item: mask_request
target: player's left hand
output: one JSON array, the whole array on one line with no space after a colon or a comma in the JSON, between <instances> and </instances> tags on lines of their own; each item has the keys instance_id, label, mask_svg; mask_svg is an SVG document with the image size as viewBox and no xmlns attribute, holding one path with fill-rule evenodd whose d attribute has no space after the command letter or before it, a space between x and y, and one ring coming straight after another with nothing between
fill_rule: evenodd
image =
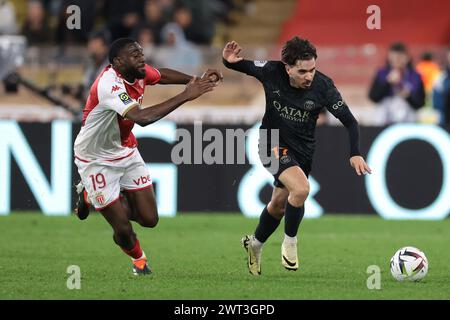
<instances>
[{"instance_id":1,"label":"player's left hand","mask_svg":"<svg viewBox=\"0 0 450 320\"><path fill-rule=\"evenodd\" d=\"M362 174L371 174L372 172L370 168L367 164L362 156L354 156L350 158L350 165L354 168L356 172L359 176Z\"/></svg>"},{"instance_id":2,"label":"player's left hand","mask_svg":"<svg viewBox=\"0 0 450 320\"><path fill-rule=\"evenodd\" d=\"M202 79L206 78L213 82L223 81L223 76L220 70L216 69L207 69L207 71L205 71L201 77Z\"/></svg>"}]
</instances>

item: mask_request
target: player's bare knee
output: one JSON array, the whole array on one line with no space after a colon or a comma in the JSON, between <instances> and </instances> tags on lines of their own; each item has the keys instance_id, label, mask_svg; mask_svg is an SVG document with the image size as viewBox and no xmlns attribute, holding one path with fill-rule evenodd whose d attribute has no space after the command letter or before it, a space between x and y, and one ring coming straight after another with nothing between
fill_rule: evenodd
<instances>
[{"instance_id":1,"label":"player's bare knee","mask_svg":"<svg viewBox=\"0 0 450 320\"><path fill-rule=\"evenodd\" d=\"M289 196L289 200L290 204L296 206L296 207L301 206L303 205L305 201L309 194L310 188L309 189L309 184L305 184L305 185L298 186L298 187L290 191Z\"/></svg>"},{"instance_id":2,"label":"player's bare knee","mask_svg":"<svg viewBox=\"0 0 450 320\"><path fill-rule=\"evenodd\" d=\"M149 228L155 228L159 221L159 217L156 215L157 216L147 217L146 217L140 220L139 223L141 226Z\"/></svg>"}]
</instances>

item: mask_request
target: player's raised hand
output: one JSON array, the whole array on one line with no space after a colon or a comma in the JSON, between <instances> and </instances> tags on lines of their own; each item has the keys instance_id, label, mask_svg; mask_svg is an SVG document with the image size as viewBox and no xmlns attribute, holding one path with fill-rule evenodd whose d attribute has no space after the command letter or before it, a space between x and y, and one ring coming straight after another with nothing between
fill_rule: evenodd
<instances>
[{"instance_id":1,"label":"player's raised hand","mask_svg":"<svg viewBox=\"0 0 450 320\"><path fill-rule=\"evenodd\" d=\"M237 42L233 41L231 41L226 44L223 50L223 58L230 63L235 63L240 61L244 59L239 55L242 50L242 49L238 44Z\"/></svg>"},{"instance_id":2,"label":"player's raised hand","mask_svg":"<svg viewBox=\"0 0 450 320\"><path fill-rule=\"evenodd\" d=\"M207 77L202 79L195 76L194 76L191 81L187 84L185 89L184 92L187 96L188 101L194 100L195 99L207 92L211 91L218 85L216 84L218 83L210 81Z\"/></svg>"},{"instance_id":3,"label":"player's raised hand","mask_svg":"<svg viewBox=\"0 0 450 320\"><path fill-rule=\"evenodd\" d=\"M367 164L362 156L354 156L350 158L350 165L354 168L356 172L359 176L362 174L371 174L371 172L372 172L370 168Z\"/></svg>"}]
</instances>

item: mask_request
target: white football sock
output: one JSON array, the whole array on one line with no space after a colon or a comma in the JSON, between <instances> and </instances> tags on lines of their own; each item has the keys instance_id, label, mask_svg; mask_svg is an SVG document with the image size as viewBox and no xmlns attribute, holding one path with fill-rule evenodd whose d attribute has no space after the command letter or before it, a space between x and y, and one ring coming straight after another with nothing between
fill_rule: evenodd
<instances>
[{"instance_id":1,"label":"white football sock","mask_svg":"<svg viewBox=\"0 0 450 320\"><path fill-rule=\"evenodd\" d=\"M259 241L260 240L256 239L257 238L253 236L252 247L258 250L260 250L262 247L264 243Z\"/></svg>"},{"instance_id":2,"label":"white football sock","mask_svg":"<svg viewBox=\"0 0 450 320\"><path fill-rule=\"evenodd\" d=\"M291 237L285 234L284 241L287 244L296 244L297 242L297 236L293 237Z\"/></svg>"}]
</instances>

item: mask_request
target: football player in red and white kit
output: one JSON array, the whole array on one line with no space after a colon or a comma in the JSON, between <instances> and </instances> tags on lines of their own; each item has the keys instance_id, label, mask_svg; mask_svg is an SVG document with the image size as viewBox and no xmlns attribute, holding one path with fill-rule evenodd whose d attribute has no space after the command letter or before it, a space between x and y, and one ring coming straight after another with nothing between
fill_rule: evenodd
<instances>
[{"instance_id":1,"label":"football player in red and white kit","mask_svg":"<svg viewBox=\"0 0 450 320\"><path fill-rule=\"evenodd\" d=\"M75 163L82 180L77 187L78 199L76 211L77 216L83 220L88 216L90 205L103 215L114 230L113 240L132 259L134 275L151 273L146 257L133 230L130 220L135 221L144 227L155 227L158 221L157 207L151 179L146 166L137 148L136 138L131 131L135 123L141 126L146 126L162 118L183 104L213 90L222 76L218 70L208 69L202 78L193 77L174 70L163 68L157 69L145 64L142 47L132 39L122 38L112 42L109 53L110 65L106 67L93 83L83 114L82 126L74 144ZM145 86L158 84L186 84L184 91L165 102L146 108L141 107Z\"/></svg>"}]
</instances>

